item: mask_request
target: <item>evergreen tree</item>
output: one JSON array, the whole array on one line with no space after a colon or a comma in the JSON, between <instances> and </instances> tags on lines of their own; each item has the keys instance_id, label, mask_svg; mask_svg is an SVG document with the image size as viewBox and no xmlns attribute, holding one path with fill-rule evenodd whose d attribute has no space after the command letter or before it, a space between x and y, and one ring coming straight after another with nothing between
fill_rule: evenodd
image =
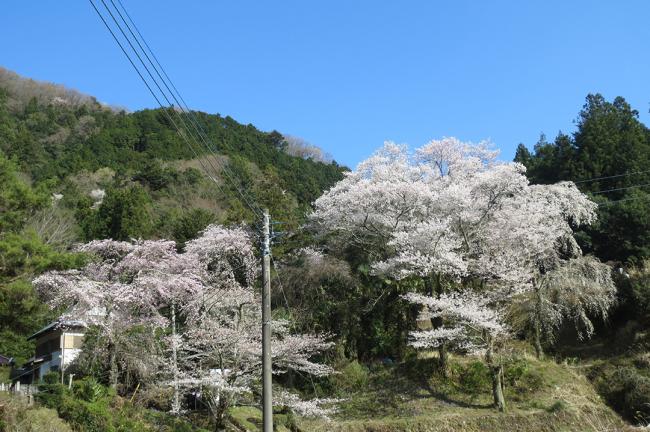
<instances>
[{"instance_id":1,"label":"evergreen tree","mask_svg":"<svg viewBox=\"0 0 650 432\"><path fill-rule=\"evenodd\" d=\"M638 120L638 113L621 97L615 98L613 102L607 102L601 94L589 94L577 120L577 130L572 136L560 133L553 143L548 143L543 135L535 146L533 155L523 146L518 147L515 160L527 166L527 175L532 182L546 184L567 180L576 181L583 192L591 193L599 203L599 221L587 230L578 234L581 245L586 252L594 253L603 260L633 261L650 256L650 242L647 233L650 226L650 189L642 185L650 183L650 175L647 171L650 164L650 130Z\"/></svg>"}]
</instances>

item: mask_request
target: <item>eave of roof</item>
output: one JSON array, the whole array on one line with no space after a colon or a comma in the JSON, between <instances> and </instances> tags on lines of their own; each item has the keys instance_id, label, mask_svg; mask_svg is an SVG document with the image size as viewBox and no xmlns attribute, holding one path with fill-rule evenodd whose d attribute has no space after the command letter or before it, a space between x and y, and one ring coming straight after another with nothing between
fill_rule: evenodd
<instances>
[{"instance_id":1,"label":"eave of roof","mask_svg":"<svg viewBox=\"0 0 650 432\"><path fill-rule=\"evenodd\" d=\"M31 340L41 335L50 331L57 330L61 328L65 329L70 328L86 328L87 326L85 322L78 320L71 320L67 321L55 321L51 323L39 330L35 333L27 338L27 340Z\"/></svg>"}]
</instances>

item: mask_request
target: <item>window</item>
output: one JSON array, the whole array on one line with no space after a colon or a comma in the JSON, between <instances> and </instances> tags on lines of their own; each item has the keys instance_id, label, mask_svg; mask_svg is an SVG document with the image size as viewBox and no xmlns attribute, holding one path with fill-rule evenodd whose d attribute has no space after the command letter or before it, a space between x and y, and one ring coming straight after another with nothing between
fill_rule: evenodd
<instances>
[{"instance_id":1,"label":"window","mask_svg":"<svg viewBox=\"0 0 650 432\"><path fill-rule=\"evenodd\" d=\"M64 348L69 349L79 349L82 347L83 341L83 335L73 335L67 334L66 333L65 338Z\"/></svg>"}]
</instances>

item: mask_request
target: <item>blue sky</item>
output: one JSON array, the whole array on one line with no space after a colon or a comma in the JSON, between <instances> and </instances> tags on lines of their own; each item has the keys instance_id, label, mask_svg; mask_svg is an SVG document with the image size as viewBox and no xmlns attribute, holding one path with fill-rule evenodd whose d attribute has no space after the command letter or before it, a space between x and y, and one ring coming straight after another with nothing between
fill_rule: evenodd
<instances>
[{"instance_id":1,"label":"blue sky","mask_svg":"<svg viewBox=\"0 0 650 432\"><path fill-rule=\"evenodd\" d=\"M331 153L340 162L353 166L388 140L418 146L433 138L452 135L464 140L491 139L502 151L502 158L510 160L519 141L532 146L542 131L553 138L560 129L569 133L588 92L599 92L609 99L622 94L640 113L641 120L649 125L650 79L650 24L650 2L644 1L342 1L310 1L122 0L191 107L212 113L218 112L267 131L273 129L301 137ZM25 76L60 83L96 96L99 100L134 110L156 105L93 11L88 1L4 0L0 17L0 64Z\"/></svg>"}]
</instances>

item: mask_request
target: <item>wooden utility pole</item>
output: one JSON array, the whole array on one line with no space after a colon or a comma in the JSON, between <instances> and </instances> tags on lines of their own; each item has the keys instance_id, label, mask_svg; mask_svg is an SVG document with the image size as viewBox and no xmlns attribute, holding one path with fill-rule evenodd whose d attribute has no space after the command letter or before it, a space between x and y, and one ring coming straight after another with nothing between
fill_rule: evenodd
<instances>
[{"instance_id":1,"label":"wooden utility pole","mask_svg":"<svg viewBox=\"0 0 650 432\"><path fill-rule=\"evenodd\" d=\"M262 299L262 354L263 384L263 432L273 432L272 407L272 368L271 345L271 322L270 291L271 284L270 263L271 256L270 243L270 219L268 209L265 208L263 218L263 276Z\"/></svg>"}]
</instances>

